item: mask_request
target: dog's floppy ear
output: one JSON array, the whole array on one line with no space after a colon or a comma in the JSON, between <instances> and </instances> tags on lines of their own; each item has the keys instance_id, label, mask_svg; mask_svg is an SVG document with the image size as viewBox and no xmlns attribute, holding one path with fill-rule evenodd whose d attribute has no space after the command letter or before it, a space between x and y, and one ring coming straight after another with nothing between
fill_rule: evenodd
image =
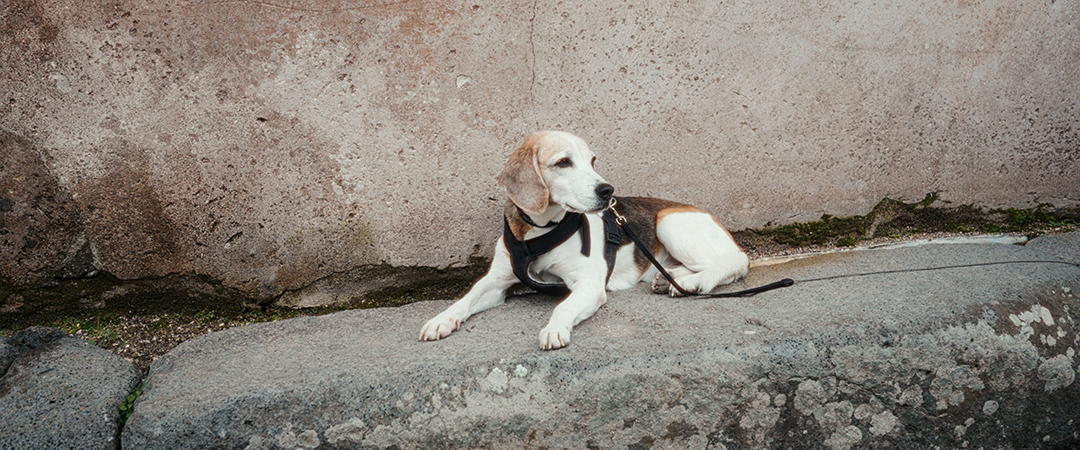
<instances>
[{"instance_id":1,"label":"dog's floppy ear","mask_svg":"<svg viewBox=\"0 0 1080 450\"><path fill-rule=\"evenodd\" d=\"M498 183L507 190L509 196L513 202L526 213L538 215L544 212L547 208L549 200L549 192L540 172L538 155L540 145L536 135L532 135L509 158L504 169L498 178Z\"/></svg>"}]
</instances>

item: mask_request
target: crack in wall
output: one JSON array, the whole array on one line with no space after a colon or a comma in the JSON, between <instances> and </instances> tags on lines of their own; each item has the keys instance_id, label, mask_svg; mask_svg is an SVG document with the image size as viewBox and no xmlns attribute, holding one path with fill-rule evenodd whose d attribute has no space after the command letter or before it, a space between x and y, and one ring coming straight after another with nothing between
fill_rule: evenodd
<instances>
[{"instance_id":1,"label":"crack in wall","mask_svg":"<svg viewBox=\"0 0 1080 450\"><path fill-rule=\"evenodd\" d=\"M381 8L395 7L415 3L417 3L413 0L407 0L378 4L373 4L350 7L338 8L304 8L266 1L250 0L223 0L225 1L207 2L207 4L219 5L240 3L270 8L301 12L316 13L332 13L367 10Z\"/></svg>"},{"instance_id":2,"label":"crack in wall","mask_svg":"<svg viewBox=\"0 0 1080 450\"><path fill-rule=\"evenodd\" d=\"M530 19L529 36L530 54L530 67L531 71L530 90L530 111L533 117L533 121L537 130L539 129L539 123L537 119L536 108L537 103L535 94L536 80L536 56L534 35L535 29L535 24L537 13L538 1L534 1L532 8L532 16Z\"/></svg>"}]
</instances>

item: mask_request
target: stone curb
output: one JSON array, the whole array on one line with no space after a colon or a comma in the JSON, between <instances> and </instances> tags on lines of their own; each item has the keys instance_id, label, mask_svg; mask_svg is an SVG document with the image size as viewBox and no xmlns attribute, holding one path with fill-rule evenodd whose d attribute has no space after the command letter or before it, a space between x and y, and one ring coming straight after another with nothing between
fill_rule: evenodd
<instances>
[{"instance_id":1,"label":"stone curb","mask_svg":"<svg viewBox=\"0 0 1080 450\"><path fill-rule=\"evenodd\" d=\"M149 382L123 435L124 448L451 448L791 448L1062 447L1080 443L1075 426L1080 387L1075 381L1076 317L1080 269L1067 264L1016 264L811 282L745 300L667 299L636 290L613 293L602 311L576 328L571 346L556 352L539 351L534 336L550 312L551 300L539 295L519 297L472 319L448 339L433 343L416 342L417 327L449 302L426 302L393 309L353 311L236 328L190 340L153 364ZM1060 260L1040 246L1077 256L1074 235L1028 246L991 244L918 247L828 255L754 270L744 284L753 286L785 275L800 280L844 273L1003 261Z\"/></svg>"},{"instance_id":2,"label":"stone curb","mask_svg":"<svg viewBox=\"0 0 1080 450\"><path fill-rule=\"evenodd\" d=\"M131 363L98 347L54 329L43 327L32 327L7 338L0 338L0 365L4 372L0 382L0 450L45 449L117 449L119 445L119 407L141 376L141 372Z\"/></svg>"},{"instance_id":3,"label":"stone curb","mask_svg":"<svg viewBox=\"0 0 1080 450\"><path fill-rule=\"evenodd\" d=\"M795 287L744 299L668 299L637 290L612 293L608 305L575 330L571 347L550 353L538 350L534 335L551 310L551 299L537 295L521 296L470 320L452 337L432 344L415 341L418 326L450 302L425 302L392 309L360 310L239 327L190 340L155 362L122 437L123 449L241 448L250 449L368 448L927 448L1063 448L1080 444L1077 428L1080 383L1076 383L1078 331L1076 323L1080 267L1053 262L1080 262L1080 233L1040 237L1024 245L979 244L907 247L821 255L780 265L759 266L733 290L787 276L800 280ZM125 360L56 330L34 326L0 342L0 448L117 448L119 405L139 379L139 371ZM839 274L1010 261L1014 263L814 281Z\"/></svg>"}]
</instances>

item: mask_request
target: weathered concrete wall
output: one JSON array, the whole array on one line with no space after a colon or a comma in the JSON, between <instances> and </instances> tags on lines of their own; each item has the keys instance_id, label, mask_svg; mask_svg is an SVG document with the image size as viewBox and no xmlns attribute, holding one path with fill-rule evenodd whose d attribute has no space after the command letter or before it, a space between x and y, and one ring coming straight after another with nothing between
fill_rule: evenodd
<instances>
[{"instance_id":1,"label":"weathered concrete wall","mask_svg":"<svg viewBox=\"0 0 1080 450\"><path fill-rule=\"evenodd\" d=\"M345 277L371 265L447 267L487 253L499 229L502 194L493 180L508 153L531 131L560 128L583 136L600 155L599 168L621 193L662 196L703 205L734 229L864 212L884 196L909 200L937 191L947 200L991 206L1078 205L1080 121L1076 92L1080 84L1080 6L1076 1L906 2L889 6L865 2L622 2L246 1L196 2L3 0L0 30L0 122L4 154L20 151L37 161L5 168L0 207L4 263L0 276L21 283L84 260L123 279L184 272L208 275L245 293L267 298L323 280ZM8 261L37 230L24 225L42 200L71 199L55 223L74 224L35 266ZM51 182L11 182L28 173L49 175Z\"/></svg>"}]
</instances>

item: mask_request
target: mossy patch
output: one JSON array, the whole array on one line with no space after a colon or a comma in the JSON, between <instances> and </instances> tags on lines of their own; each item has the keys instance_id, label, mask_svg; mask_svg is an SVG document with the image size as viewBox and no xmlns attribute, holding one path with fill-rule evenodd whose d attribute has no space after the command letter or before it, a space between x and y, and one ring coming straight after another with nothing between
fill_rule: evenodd
<instances>
[{"instance_id":1,"label":"mossy patch","mask_svg":"<svg viewBox=\"0 0 1080 450\"><path fill-rule=\"evenodd\" d=\"M326 308L303 310L265 306L260 308L203 277L173 276L155 280L122 281L107 273L102 273L90 278L58 282L49 286L15 289L9 286L0 289L0 335L9 335L31 326L40 325L55 328L129 359L144 371L154 359L185 340L209 332L247 324L329 312Z\"/></svg>"},{"instance_id":2,"label":"mossy patch","mask_svg":"<svg viewBox=\"0 0 1080 450\"><path fill-rule=\"evenodd\" d=\"M253 323L326 314L351 309L398 306L422 300L456 298L486 269L488 262L482 258L471 258L468 266L448 268L372 266L362 271L372 277L387 277L396 280L391 286L359 293L353 301L311 308L294 308L275 305L263 299L250 298L207 277L178 274L151 280L121 280L104 271L90 278L56 281L45 286L16 287L9 283L0 283L0 336L7 336L33 325L49 326L73 335L129 359L145 371L154 359L167 352L183 341L205 333Z\"/></svg>"},{"instance_id":3,"label":"mossy patch","mask_svg":"<svg viewBox=\"0 0 1080 450\"><path fill-rule=\"evenodd\" d=\"M736 240L748 250L766 251L805 246L838 247L853 246L863 241L879 238L893 238L922 233L1021 233L1035 236L1052 229L1074 230L1080 222L1080 208L1068 209L1054 209L1048 204L1029 209L986 209L971 205L952 206L949 202L941 200L937 194L927 194L923 200L911 204L887 198L882 200L867 215L838 218L825 214L820 221L775 226L768 224L762 229L745 230L735 233Z\"/></svg>"},{"instance_id":4,"label":"mossy patch","mask_svg":"<svg viewBox=\"0 0 1080 450\"><path fill-rule=\"evenodd\" d=\"M98 316L105 314L155 314L188 313L201 310L227 308L244 309L249 299L238 291L227 288L209 277L178 274L159 278L136 280L122 280L104 271L87 278L58 280L42 285L17 287L9 285L0 286L0 331L77 317Z\"/></svg>"}]
</instances>

